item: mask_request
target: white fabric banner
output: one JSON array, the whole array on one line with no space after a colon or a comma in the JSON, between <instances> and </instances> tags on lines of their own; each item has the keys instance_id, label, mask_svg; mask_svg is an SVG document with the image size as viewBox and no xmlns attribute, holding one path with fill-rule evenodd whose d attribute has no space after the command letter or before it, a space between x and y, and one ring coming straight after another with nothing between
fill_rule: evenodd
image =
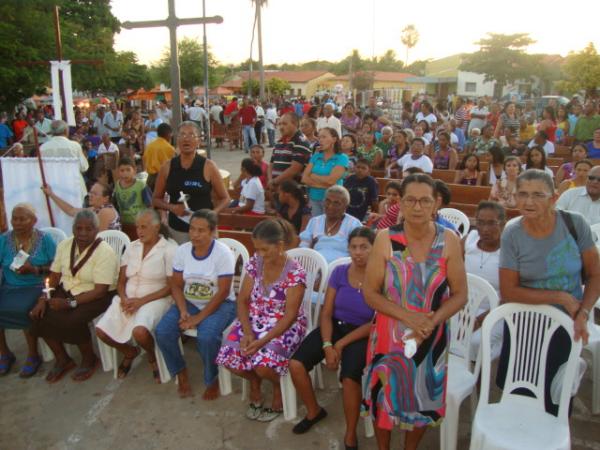
<instances>
[{"instance_id":1,"label":"white fabric banner","mask_svg":"<svg viewBox=\"0 0 600 450\"><path fill-rule=\"evenodd\" d=\"M40 228L51 226L45 196L41 189L42 179L37 158L0 158L3 179L4 193L4 202L9 228L11 211L15 205L21 202L26 202L32 204L36 210L38 219L36 226ZM81 193L79 163L76 158L49 158L43 158L44 171L47 183L58 196L75 207L81 207L84 200ZM72 234L72 224L73 218L62 211L51 199L50 204L55 222L55 226L63 230L68 236Z\"/></svg>"},{"instance_id":2,"label":"white fabric banner","mask_svg":"<svg viewBox=\"0 0 600 450\"><path fill-rule=\"evenodd\" d=\"M67 61L50 61L51 65L51 78L52 88L53 106L55 113L55 119L60 120L65 120L71 127L76 125L73 107L72 82L71 73L71 66L70 61L66 60ZM67 106L66 111L67 115L66 119L62 117L62 103L60 93L59 71L63 72L62 73L65 102Z\"/></svg>"}]
</instances>

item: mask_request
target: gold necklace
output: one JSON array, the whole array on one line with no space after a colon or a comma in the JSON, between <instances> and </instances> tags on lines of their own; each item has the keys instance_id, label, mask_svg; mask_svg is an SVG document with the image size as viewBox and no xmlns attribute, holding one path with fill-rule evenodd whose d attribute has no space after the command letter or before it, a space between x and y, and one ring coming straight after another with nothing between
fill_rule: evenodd
<instances>
[{"instance_id":1,"label":"gold necklace","mask_svg":"<svg viewBox=\"0 0 600 450\"><path fill-rule=\"evenodd\" d=\"M17 236L18 235L14 234L15 247L17 252L21 250L28 252L31 250L33 239L33 234L27 239L25 243L21 242Z\"/></svg>"},{"instance_id":2,"label":"gold necklace","mask_svg":"<svg viewBox=\"0 0 600 450\"><path fill-rule=\"evenodd\" d=\"M331 227L327 227L327 218L326 221L325 225L326 229L326 234L327 236L331 236L332 235L332 231L340 224L341 220L342 219L337 220Z\"/></svg>"}]
</instances>

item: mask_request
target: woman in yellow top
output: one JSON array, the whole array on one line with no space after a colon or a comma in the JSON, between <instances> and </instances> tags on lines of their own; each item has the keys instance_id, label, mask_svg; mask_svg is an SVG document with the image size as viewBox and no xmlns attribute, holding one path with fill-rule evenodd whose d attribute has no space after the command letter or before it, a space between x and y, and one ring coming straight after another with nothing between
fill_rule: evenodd
<instances>
[{"instance_id":1,"label":"woman in yellow top","mask_svg":"<svg viewBox=\"0 0 600 450\"><path fill-rule=\"evenodd\" d=\"M76 381L84 381L91 377L99 365L99 360L94 352L88 323L106 310L114 293L118 267L117 256L109 245L97 236L99 228L97 215L89 210L82 210L75 215L73 227L73 237L63 241L58 245L55 258L51 265L48 283L52 291L52 298L47 300L45 295L40 297L30 314L33 322L30 334L44 339L54 354L56 363L45 379L50 383L57 382L69 371L75 367L75 363L67 353L64 346L65 343L77 345L82 355L81 364L72 377Z\"/></svg>"}]
</instances>

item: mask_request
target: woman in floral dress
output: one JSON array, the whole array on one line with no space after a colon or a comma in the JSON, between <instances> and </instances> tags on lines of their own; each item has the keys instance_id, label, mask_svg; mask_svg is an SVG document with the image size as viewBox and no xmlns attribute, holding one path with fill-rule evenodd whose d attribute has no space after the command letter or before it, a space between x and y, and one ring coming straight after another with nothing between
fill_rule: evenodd
<instances>
[{"instance_id":1,"label":"woman in floral dress","mask_svg":"<svg viewBox=\"0 0 600 450\"><path fill-rule=\"evenodd\" d=\"M233 373L250 381L250 404L246 413L247 418L264 422L272 420L282 413L282 400L280 386L280 377L288 373L289 358L294 354L304 337L307 329L307 319L301 306L305 288L306 274L303 268L286 254L287 231L277 220L264 220L255 227L252 237L256 253L246 265L246 274L237 300L238 316L224 341L217 357L217 364L224 366ZM261 396L261 384L264 379L270 381L273 386L273 398L271 407L263 408Z\"/></svg>"}]
</instances>

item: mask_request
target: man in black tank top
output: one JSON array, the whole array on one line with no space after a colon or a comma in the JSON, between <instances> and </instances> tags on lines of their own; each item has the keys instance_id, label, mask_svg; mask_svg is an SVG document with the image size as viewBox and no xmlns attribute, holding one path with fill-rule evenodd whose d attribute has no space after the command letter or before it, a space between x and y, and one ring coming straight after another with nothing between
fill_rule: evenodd
<instances>
[{"instance_id":1,"label":"man in black tank top","mask_svg":"<svg viewBox=\"0 0 600 450\"><path fill-rule=\"evenodd\" d=\"M181 198L182 192L186 197L186 201L190 211L195 211L201 209L211 209L217 212L228 206L230 199L217 166L211 161L196 153L200 137L200 131L195 123L189 121L182 123L179 129L177 143L179 155L164 164L157 177L153 200L153 206L168 211L168 223L173 238L179 243L188 241L189 221L192 212L187 212ZM217 204L213 204L212 198L213 191L217 200ZM165 193L169 196L166 202L164 197Z\"/></svg>"}]
</instances>

